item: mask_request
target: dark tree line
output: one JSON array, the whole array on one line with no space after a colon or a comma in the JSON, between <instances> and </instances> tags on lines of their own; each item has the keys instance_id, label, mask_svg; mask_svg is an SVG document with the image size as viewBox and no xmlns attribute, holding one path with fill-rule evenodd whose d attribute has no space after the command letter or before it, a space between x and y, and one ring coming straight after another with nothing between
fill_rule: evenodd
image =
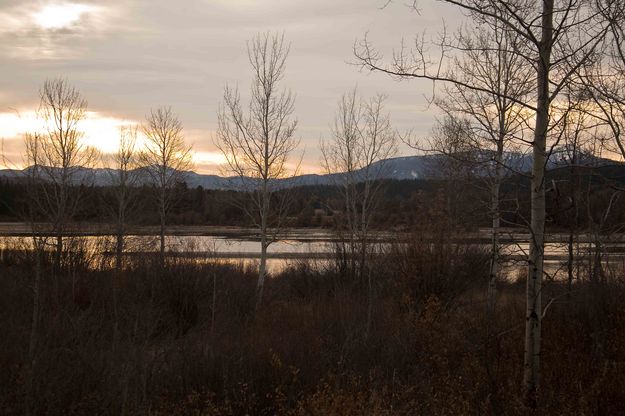
<instances>
[{"instance_id":1,"label":"dark tree line","mask_svg":"<svg viewBox=\"0 0 625 416\"><path fill-rule=\"evenodd\" d=\"M423 221L423 210L430 206L440 207L459 224L468 230L489 226L489 214L482 203L488 194L478 179L465 179L455 185L450 181L440 179L418 180L385 180L379 207L372 216L372 226L377 229L397 228L407 230ZM557 186L547 193L547 227L553 231L562 231L571 225L573 214L569 194L574 187L583 190L582 201L579 201L578 226L581 230L586 229L591 221L599 221L598 217L604 213L613 190L625 186L625 166L617 164L583 169L579 180L573 177L569 168L564 167L548 171L547 180ZM177 225L247 226L249 221L241 206L232 202L237 196L237 191L207 190L201 187L189 188L183 182L173 189L175 203L168 214L168 224ZM294 227L317 227L330 228L341 224L341 199L334 186L305 186L290 190L291 202L288 213L288 225ZM506 179L502 185L502 226L514 228L522 226L529 213L528 193L529 185L527 178L518 175ZM82 186L81 193L85 196L75 215L76 223L107 223L112 220L106 208L114 199L114 189L110 187ZM10 222L19 221L28 206L24 195L26 184L4 179L0 181L0 220ZM153 192L152 186L139 186L132 189L137 199L135 212L129 212L129 226L154 226L160 223L159 213L156 206L150 203ZM625 221L625 206L615 203L603 227L617 227Z\"/></svg>"}]
</instances>

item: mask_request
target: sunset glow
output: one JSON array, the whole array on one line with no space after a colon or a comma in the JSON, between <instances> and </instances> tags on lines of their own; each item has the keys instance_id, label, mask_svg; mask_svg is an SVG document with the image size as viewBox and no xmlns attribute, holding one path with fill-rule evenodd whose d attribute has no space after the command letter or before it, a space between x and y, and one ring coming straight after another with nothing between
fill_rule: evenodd
<instances>
[{"instance_id":1,"label":"sunset glow","mask_svg":"<svg viewBox=\"0 0 625 416\"><path fill-rule=\"evenodd\" d=\"M84 135L84 145L97 148L102 154L112 154L118 150L120 127L129 125L134 126L140 125L139 121L123 119L92 111L87 113L86 117L79 125L79 129ZM0 113L0 138L10 141L14 144L6 153L15 156L22 153L22 138L25 133L36 131L45 131L45 123L39 119L35 110L25 110L21 111L17 111ZM226 162L223 156L219 151L195 151L193 155L193 160L199 173L209 173L214 174L218 173L218 166ZM135 149L140 150L145 144L145 138L139 130ZM21 160L11 160L13 166L3 166L6 167L16 167L23 168Z\"/></svg>"},{"instance_id":2,"label":"sunset glow","mask_svg":"<svg viewBox=\"0 0 625 416\"><path fill-rule=\"evenodd\" d=\"M202 152L194 152L194 162L199 165L221 165L227 162L221 153L217 151L213 152L208 152L204 151Z\"/></svg>"},{"instance_id":3,"label":"sunset glow","mask_svg":"<svg viewBox=\"0 0 625 416\"><path fill-rule=\"evenodd\" d=\"M102 115L96 112L88 112L86 118L81 122L79 127L85 136L85 144L89 146L93 146L105 153L109 153L114 152L117 148L117 143L119 136L119 128L124 125L132 125L137 123L135 122ZM27 132L41 130L45 129L45 123L37 117L36 111L32 110L18 112L11 112L0 113L0 137L9 138L16 138Z\"/></svg>"}]
</instances>

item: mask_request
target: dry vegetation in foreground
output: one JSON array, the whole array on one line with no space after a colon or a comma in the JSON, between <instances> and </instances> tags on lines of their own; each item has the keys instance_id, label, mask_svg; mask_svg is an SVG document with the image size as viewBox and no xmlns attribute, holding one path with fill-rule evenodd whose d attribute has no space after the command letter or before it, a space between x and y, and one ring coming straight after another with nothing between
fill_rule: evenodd
<instances>
[{"instance_id":1,"label":"dry vegetation in foreground","mask_svg":"<svg viewBox=\"0 0 625 416\"><path fill-rule=\"evenodd\" d=\"M21 415L29 401L34 414L49 415L141 414L162 415L395 415L524 414L521 384L523 355L524 281L500 283L496 318L486 316L485 295L488 276L488 253L477 247L452 245L448 239L426 244L417 233L409 247L397 248L370 263L376 280L372 328L366 333L367 291L364 283L351 279L342 267L319 268L303 262L268 280L264 305L254 314L256 271L240 266L192 263L178 258L163 265L155 259L135 258L119 275L106 268L88 268L86 254L71 253L62 272L54 273L51 258L47 261L43 291L40 336L31 377L27 360L32 306L32 262L29 252L5 252L0 275L0 414ZM625 413L625 304L625 280L620 273L598 281L578 281L569 296L564 286L554 282L545 287L545 302L557 295L543 320L544 344L540 415Z\"/></svg>"}]
</instances>

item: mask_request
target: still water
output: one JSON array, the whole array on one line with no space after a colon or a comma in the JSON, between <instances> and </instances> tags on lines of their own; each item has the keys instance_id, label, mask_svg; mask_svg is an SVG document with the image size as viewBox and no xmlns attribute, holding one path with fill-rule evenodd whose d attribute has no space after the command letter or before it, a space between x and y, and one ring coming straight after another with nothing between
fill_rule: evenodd
<instances>
[{"instance_id":1,"label":"still water","mask_svg":"<svg viewBox=\"0 0 625 416\"><path fill-rule=\"evenodd\" d=\"M232 234L226 235L172 235L166 237L167 250L172 255L219 261L234 262L254 265L260 256L260 242L253 235L244 233ZM326 265L334 254L336 239L331 232L316 230L296 230L270 245L268 249L268 267L270 273L278 272L303 259L316 262L318 266ZM504 270L512 277L519 274L525 267L525 260L529 247L529 236L518 233L502 239L502 256L504 260ZM568 256L566 236L551 235L545 249L545 266L546 272L556 277L565 273ZM97 255L110 256L114 251L114 241L112 237L102 236L79 236L70 238L76 244ZM127 237L125 250L129 257L159 251L159 237L152 235L135 235ZM625 265L625 241L620 237L605 243L606 253L602 259L607 264L621 266ZM0 256L5 249L26 248L32 247L32 238L24 235L0 236ZM488 230L483 230L467 242L458 244L477 244L488 249ZM377 250L384 251L392 240L390 233L377 233L375 246ZM586 242L576 244L575 249L577 255L586 255L592 246ZM53 248L53 242L50 238L49 245Z\"/></svg>"}]
</instances>

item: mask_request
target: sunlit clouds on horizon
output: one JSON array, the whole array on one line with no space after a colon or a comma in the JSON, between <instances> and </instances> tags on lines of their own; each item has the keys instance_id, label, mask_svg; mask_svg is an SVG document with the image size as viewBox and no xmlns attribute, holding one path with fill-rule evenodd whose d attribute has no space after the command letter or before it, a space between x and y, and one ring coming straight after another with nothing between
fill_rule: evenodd
<instances>
[{"instance_id":1,"label":"sunlit clouds on horizon","mask_svg":"<svg viewBox=\"0 0 625 416\"><path fill-rule=\"evenodd\" d=\"M24 137L25 133L46 132L45 122L39 117L35 109L0 112L0 138L3 142L4 159L0 159L0 168L13 168L20 169L25 168L24 151ZM103 155L102 160L108 160L107 155L112 155L118 150L121 128L126 126L137 127L136 152L140 152L145 144L145 137L141 131L141 121L124 119L94 111L88 111L85 118L78 123L78 130L84 134L83 141L85 146L96 148ZM200 174L228 175L225 168L226 160L221 152L214 148L211 137L198 131L190 130L185 136L186 142L192 146L193 170ZM312 173L321 173L318 165L313 163L299 165L299 173L305 174ZM289 169L294 170L298 167L289 165Z\"/></svg>"},{"instance_id":2,"label":"sunlit clouds on horizon","mask_svg":"<svg viewBox=\"0 0 625 416\"><path fill-rule=\"evenodd\" d=\"M140 152L145 143L145 137L141 131L139 121L123 119L93 111L88 111L85 118L78 125L78 129L84 134L83 145L96 148L105 158L107 154L114 154L118 149L121 128L125 126L132 126L137 127L136 151ZM37 131L45 132L46 128L45 122L38 117L37 110L26 110L20 111L16 110L11 112L0 112L0 138L4 140L6 161L0 161L0 167L7 168L24 168L23 152L24 146L23 142L24 134ZM195 171L199 173L220 174L220 166L226 162L223 156L219 151L212 151L200 146L200 150L192 152Z\"/></svg>"},{"instance_id":3,"label":"sunlit clouds on horizon","mask_svg":"<svg viewBox=\"0 0 625 416\"><path fill-rule=\"evenodd\" d=\"M136 121L122 119L105 115L92 111L88 111L84 120L80 121L79 125L79 129L84 135L84 142L85 146L92 146L104 153L112 153L116 151L118 147L119 135L119 130L122 126L131 125L137 125ZM19 111L0 113L0 137L9 138L17 138L22 136L26 133L46 130L46 126L44 121L38 117L37 112L33 110Z\"/></svg>"}]
</instances>

